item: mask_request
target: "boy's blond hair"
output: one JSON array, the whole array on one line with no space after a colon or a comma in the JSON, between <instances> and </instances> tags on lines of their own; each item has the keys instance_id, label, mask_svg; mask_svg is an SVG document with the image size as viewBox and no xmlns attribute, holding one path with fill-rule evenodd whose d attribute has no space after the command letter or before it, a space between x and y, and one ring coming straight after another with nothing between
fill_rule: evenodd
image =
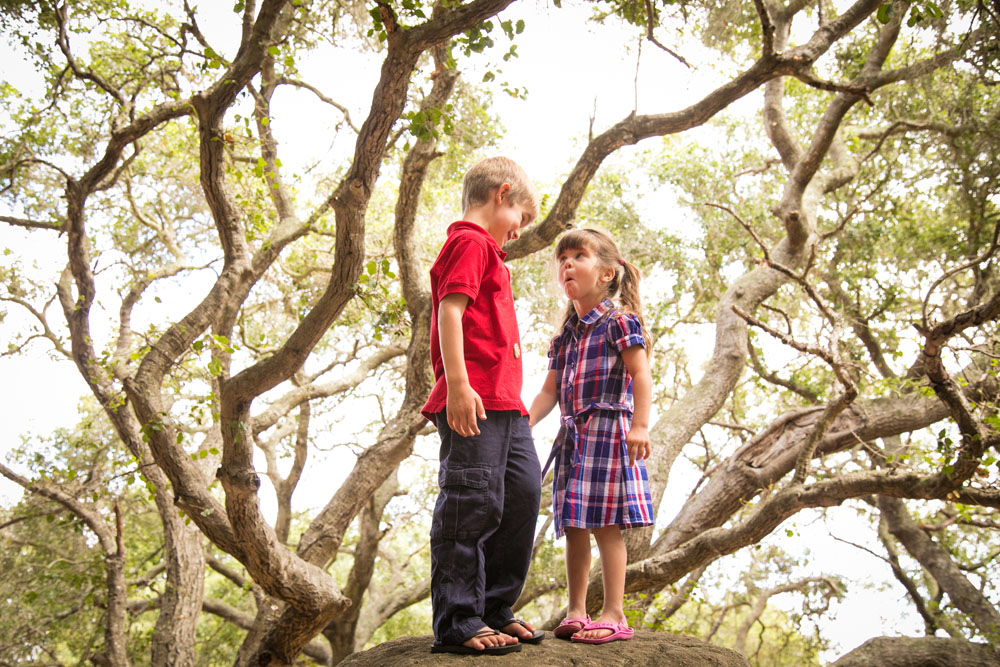
<instances>
[{"instance_id":1,"label":"boy's blond hair","mask_svg":"<svg viewBox=\"0 0 1000 667\"><path fill-rule=\"evenodd\" d=\"M523 168L512 159L500 156L483 159L473 165L466 173L463 180L462 199L462 208L464 212L471 207L488 203L493 192L506 182L511 188L509 195L510 201L521 204L531 211L535 218L538 213L538 197L537 192Z\"/></svg>"}]
</instances>

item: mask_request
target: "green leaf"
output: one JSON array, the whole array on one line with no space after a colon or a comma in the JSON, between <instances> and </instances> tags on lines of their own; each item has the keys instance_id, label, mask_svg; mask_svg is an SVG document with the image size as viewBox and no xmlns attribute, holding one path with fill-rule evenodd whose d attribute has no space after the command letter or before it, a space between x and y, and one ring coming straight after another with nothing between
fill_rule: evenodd
<instances>
[{"instance_id":1,"label":"green leaf","mask_svg":"<svg viewBox=\"0 0 1000 667\"><path fill-rule=\"evenodd\" d=\"M891 3L885 3L878 8L876 16L878 21L883 24L887 24L889 22L891 14Z\"/></svg>"},{"instance_id":2,"label":"green leaf","mask_svg":"<svg viewBox=\"0 0 1000 667\"><path fill-rule=\"evenodd\" d=\"M366 268L369 275L374 275L377 269L377 265L375 261L371 259L367 264Z\"/></svg>"},{"instance_id":3,"label":"green leaf","mask_svg":"<svg viewBox=\"0 0 1000 667\"><path fill-rule=\"evenodd\" d=\"M273 45L269 47L268 46L268 51L269 55L274 56L276 56L280 54L280 49L277 45Z\"/></svg>"}]
</instances>

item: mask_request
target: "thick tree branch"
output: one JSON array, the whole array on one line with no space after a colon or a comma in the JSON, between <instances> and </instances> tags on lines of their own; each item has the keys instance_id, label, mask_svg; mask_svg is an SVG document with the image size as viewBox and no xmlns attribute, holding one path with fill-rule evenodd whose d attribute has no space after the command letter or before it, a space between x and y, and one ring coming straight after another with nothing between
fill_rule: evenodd
<instances>
[{"instance_id":1,"label":"thick tree branch","mask_svg":"<svg viewBox=\"0 0 1000 667\"><path fill-rule=\"evenodd\" d=\"M890 532L922 566L931 574L948 596L953 604L967 615L990 644L1000 646L1000 614L990 602L964 575L945 549L919 528L909 515L901 499L880 495L877 500L880 511L885 518Z\"/></svg>"}]
</instances>

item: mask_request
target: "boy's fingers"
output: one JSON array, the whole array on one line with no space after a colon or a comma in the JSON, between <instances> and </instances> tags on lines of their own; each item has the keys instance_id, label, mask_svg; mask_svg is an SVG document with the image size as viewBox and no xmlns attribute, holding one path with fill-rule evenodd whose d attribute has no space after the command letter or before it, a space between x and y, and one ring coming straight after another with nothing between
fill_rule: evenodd
<instances>
[{"instance_id":1,"label":"boy's fingers","mask_svg":"<svg viewBox=\"0 0 1000 667\"><path fill-rule=\"evenodd\" d=\"M477 419L486 420L486 415L485 410L480 396L477 393L475 396L473 410L470 414L471 435L480 435L480 430L478 426Z\"/></svg>"}]
</instances>

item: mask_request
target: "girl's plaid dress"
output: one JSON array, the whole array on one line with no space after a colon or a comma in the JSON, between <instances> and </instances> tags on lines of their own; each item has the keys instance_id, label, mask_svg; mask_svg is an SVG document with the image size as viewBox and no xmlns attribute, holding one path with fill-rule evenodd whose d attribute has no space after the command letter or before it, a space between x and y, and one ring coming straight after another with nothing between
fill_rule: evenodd
<instances>
[{"instance_id":1,"label":"girl's plaid dress","mask_svg":"<svg viewBox=\"0 0 1000 667\"><path fill-rule=\"evenodd\" d=\"M610 300L605 300L581 319L574 313L551 343L549 351L549 369L557 370L557 389L562 422L550 459L554 462L553 512L557 536L562 536L565 527L590 529L613 525L626 528L653 524L653 509L644 462L640 460L630 467L625 439L631 424L633 406L632 381L619 352L633 345L645 345L640 322L635 315L618 311Z\"/></svg>"}]
</instances>

